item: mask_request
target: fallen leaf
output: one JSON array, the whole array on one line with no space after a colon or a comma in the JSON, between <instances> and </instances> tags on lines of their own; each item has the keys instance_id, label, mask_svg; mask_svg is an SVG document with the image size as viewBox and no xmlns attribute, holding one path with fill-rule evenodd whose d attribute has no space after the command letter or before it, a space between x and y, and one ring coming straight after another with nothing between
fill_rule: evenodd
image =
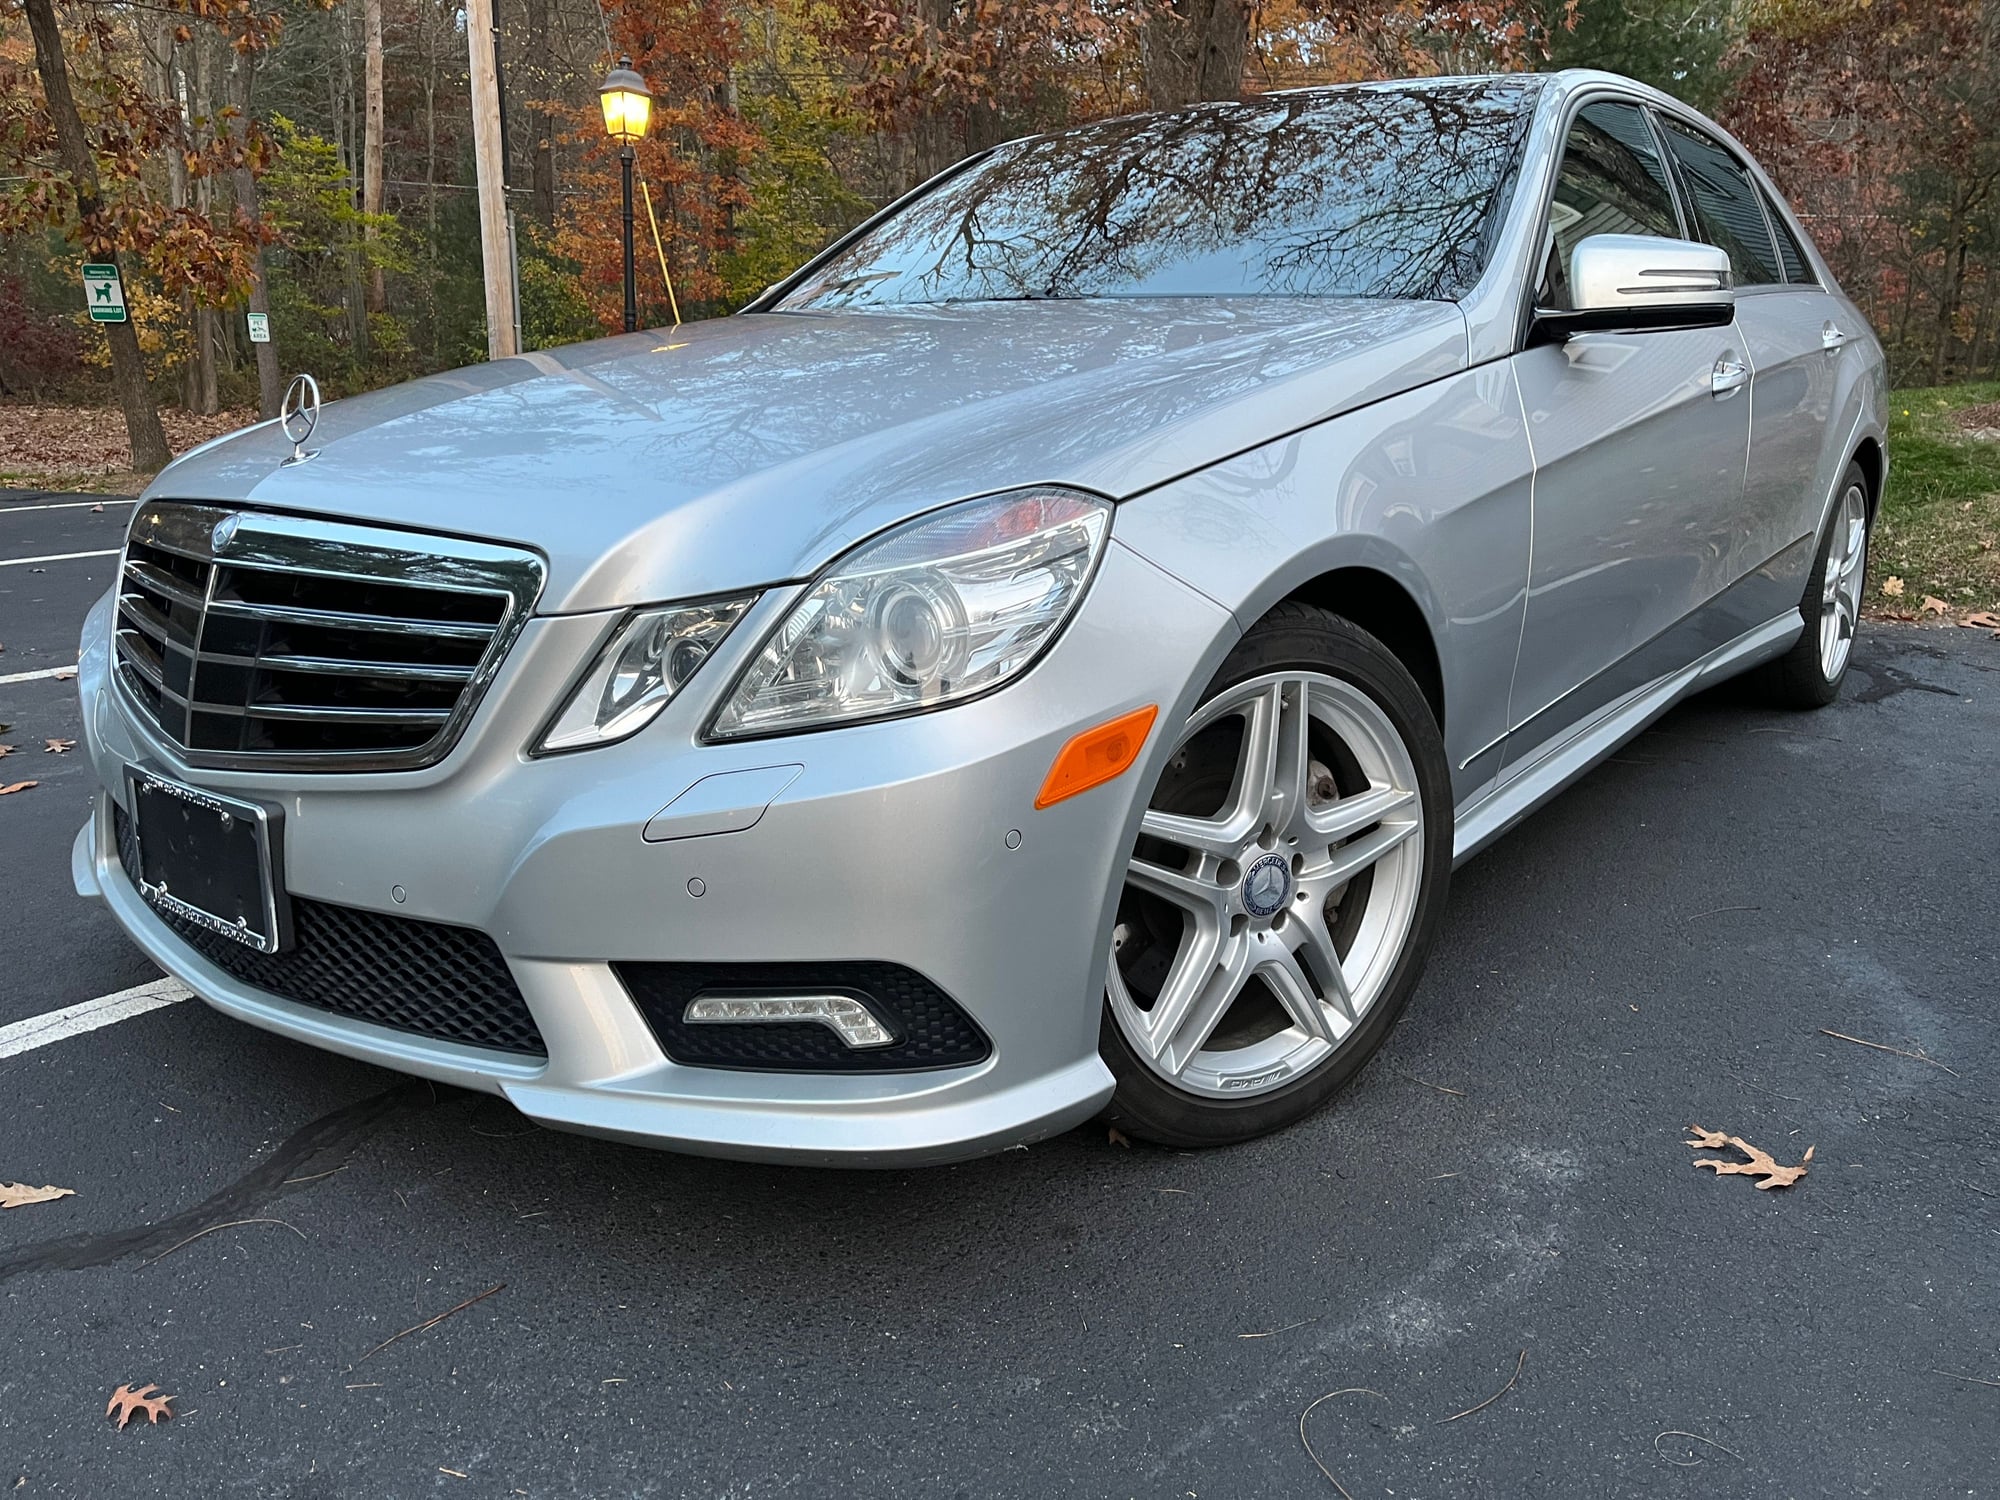
<instances>
[{"instance_id":1,"label":"fallen leaf","mask_svg":"<svg viewBox=\"0 0 2000 1500\"><path fill-rule=\"evenodd\" d=\"M1966 628L1989 629L2000 635L2000 614L1982 611L1970 615L1959 624Z\"/></svg>"},{"instance_id":2,"label":"fallen leaf","mask_svg":"<svg viewBox=\"0 0 2000 1500\"><path fill-rule=\"evenodd\" d=\"M99 513L103 513L104 507L101 502L92 506L90 512L94 514Z\"/></svg>"},{"instance_id":3,"label":"fallen leaf","mask_svg":"<svg viewBox=\"0 0 2000 1500\"><path fill-rule=\"evenodd\" d=\"M1919 612L1943 615L1950 613L1950 606L1944 601L1934 596L1924 595Z\"/></svg>"},{"instance_id":4,"label":"fallen leaf","mask_svg":"<svg viewBox=\"0 0 2000 1500\"><path fill-rule=\"evenodd\" d=\"M123 1429L132 1416L144 1413L155 1426L163 1418L170 1418L173 1414L167 1405L175 1397L164 1395L151 1395L160 1388L151 1383L136 1389L127 1384L121 1386L114 1392L106 1409L106 1416L117 1415L119 1430Z\"/></svg>"},{"instance_id":5,"label":"fallen leaf","mask_svg":"<svg viewBox=\"0 0 2000 1500\"><path fill-rule=\"evenodd\" d=\"M15 748L12 744L0 743L0 757L11 754Z\"/></svg>"},{"instance_id":6,"label":"fallen leaf","mask_svg":"<svg viewBox=\"0 0 2000 1500\"><path fill-rule=\"evenodd\" d=\"M1881 593L1890 597L1901 597L1904 592L1904 582L1901 577L1891 576L1883 580L1881 587Z\"/></svg>"},{"instance_id":7,"label":"fallen leaf","mask_svg":"<svg viewBox=\"0 0 2000 1500\"><path fill-rule=\"evenodd\" d=\"M39 783L33 780L28 780L0 786L0 797L24 791L36 787Z\"/></svg>"},{"instance_id":8,"label":"fallen leaf","mask_svg":"<svg viewBox=\"0 0 2000 1500\"><path fill-rule=\"evenodd\" d=\"M1131 1145L1130 1139L1114 1125L1108 1127L1108 1143L1114 1145L1129 1149Z\"/></svg>"},{"instance_id":9,"label":"fallen leaf","mask_svg":"<svg viewBox=\"0 0 2000 1500\"><path fill-rule=\"evenodd\" d=\"M68 680L77 677L77 669L74 665L57 669L51 674L54 680Z\"/></svg>"},{"instance_id":10,"label":"fallen leaf","mask_svg":"<svg viewBox=\"0 0 2000 1500\"><path fill-rule=\"evenodd\" d=\"M25 1184L0 1181L0 1209L11 1209L34 1204L48 1202L74 1195L74 1190L55 1186L31 1187Z\"/></svg>"},{"instance_id":11,"label":"fallen leaf","mask_svg":"<svg viewBox=\"0 0 2000 1500\"><path fill-rule=\"evenodd\" d=\"M76 739L52 738L45 738L45 753L66 753L75 747Z\"/></svg>"},{"instance_id":12,"label":"fallen leaf","mask_svg":"<svg viewBox=\"0 0 2000 1500\"><path fill-rule=\"evenodd\" d=\"M1762 1178L1756 1185L1761 1190L1790 1186L1806 1174L1815 1149L1809 1146L1796 1167L1782 1167L1767 1153L1751 1145L1739 1137L1708 1131L1696 1124L1688 1127L1694 1138L1684 1143L1692 1148L1718 1150L1733 1146L1750 1159L1746 1162L1732 1163L1714 1159L1699 1159L1694 1165L1713 1171L1718 1175L1750 1175Z\"/></svg>"}]
</instances>

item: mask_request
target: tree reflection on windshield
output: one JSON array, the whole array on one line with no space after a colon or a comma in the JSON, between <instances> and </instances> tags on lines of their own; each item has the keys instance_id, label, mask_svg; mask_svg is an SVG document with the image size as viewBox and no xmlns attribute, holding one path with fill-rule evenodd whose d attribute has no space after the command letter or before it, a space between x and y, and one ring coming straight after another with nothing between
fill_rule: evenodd
<instances>
[{"instance_id":1,"label":"tree reflection on windshield","mask_svg":"<svg viewBox=\"0 0 2000 1500\"><path fill-rule=\"evenodd\" d=\"M1492 233L1503 215L1515 164L1542 80L1516 77L1312 91L1117 120L1007 144L939 184L832 258L778 307L826 309L972 301L1129 296L1243 295L1453 299L1467 292L1483 269Z\"/></svg>"}]
</instances>

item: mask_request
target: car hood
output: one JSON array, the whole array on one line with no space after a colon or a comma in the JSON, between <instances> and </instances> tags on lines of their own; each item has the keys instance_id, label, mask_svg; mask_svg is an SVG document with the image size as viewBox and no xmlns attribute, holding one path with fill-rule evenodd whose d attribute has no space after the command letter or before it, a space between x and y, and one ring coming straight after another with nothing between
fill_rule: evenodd
<instances>
[{"instance_id":1,"label":"car hood","mask_svg":"<svg viewBox=\"0 0 2000 1500\"><path fill-rule=\"evenodd\" d=\"M292 444L269 422L188 453L158 476L147 497L220 501L524 544L549 560L542 612L570 612L732 591L808 577L859 539L956 498L1036 482L1075 484L1119 499L1345 410L1462 369L1467 353L1463 317L1453 303L1243 298L1022 302L860 312L747 314L508 358L326 405L306 446L318 456L286 467Z\"/></svg>"}]
</instances>

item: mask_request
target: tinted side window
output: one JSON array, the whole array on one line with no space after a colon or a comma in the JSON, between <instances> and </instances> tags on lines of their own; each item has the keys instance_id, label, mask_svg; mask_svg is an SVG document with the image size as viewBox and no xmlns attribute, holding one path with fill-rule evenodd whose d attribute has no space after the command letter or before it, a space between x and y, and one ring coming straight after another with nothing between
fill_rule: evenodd
<instances>
[{"instance_id":1,"label":"tinted side window","mask_svg":"<svg viewBox=\"0 0 2000 1500\"><path fill-rule=\"evenodd\" d=\"M1776 236L1779 255L1787 283L1817 284L1817 278L1799 243L1779 210L1766 194L1764 200L1773 232Z\"/></svg>"},{"instance_id":2,"label":"tinted side window","mask_svg":"<svg viewBox=\"0 0 2000 1500\"><path fill-rule=\"evenodd\" d=\"M1728 253L1737 286L1772 284L1782 280L1773 239L1760 202L1757 188L1745 169L1721 143L1674 119L1663 120L1668 144L1678 164L1700 237Z\"/></svg>"},{"instance_id":3,"label":"tinted side window","mask_svg":"<svg viewBox=\"0 0 2000 1500\"><path fill-rule=\"evenodd\" d=\"M1553 242L1541 299L1544 306L1566 310L1570 305L1568 274L1571 254L1583 237L1605 233L1653 235L1677 239L1682 233L1665 171L1643 113L1636 106L1604 101L1585 106L1571 125L1549 215Z\"/></svg>"}]
</instances>

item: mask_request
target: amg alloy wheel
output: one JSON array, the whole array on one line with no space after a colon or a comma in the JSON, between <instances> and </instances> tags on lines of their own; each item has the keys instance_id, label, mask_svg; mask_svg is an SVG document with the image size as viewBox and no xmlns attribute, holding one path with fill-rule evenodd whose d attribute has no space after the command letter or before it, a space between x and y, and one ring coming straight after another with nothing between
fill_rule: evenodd
<instances>
[{"instance_id":1,"label":"amg alloy wheel","mask_svg":"<svg viewBox=\"0 0 2000 1500\"><path fill-rule=\"evenodd\" d=\"M1111 1115L1147 1137L1182 1144L1218 1143L1262 1133L1314 1109L1374 1051L1415 982L1449 871L1451 810L1438 731L1415 681L1385 647L1344 620L1299 606L1284 606L1243 640L1206 699L1180 730L1147 810L1124 879L1107 975L1106 1055L1121 1083Z\"/></svg>"},{"instance_id":2,"label":"amg alloy wheel","mask_svg":"<svg viewBox=\"0 0 2000 1500\"><path fill-rule=\"evenodd\" d=\"M1821 607L1818 636L1822 674L1828 681L1837 683L1844 674L1855 633L1864 581L1868 522L1866 493L1859 483L1846 484L1839 509L1834 517L1825 560L1821 570Z\"/></svg>"},{"instance_id":3,"label":"amg alloy wheel","mask_svg":"<svg viewBox=\"0 0 2000 1500\"><path fill-rule=\"evenodd\" d=\"M1870 518L1868 481L1859 464L1848 465L1799 604L1806 628L1788 652L1759 669L1754 679L1766 699L1784 707L1815 708L1828 705L1837 697L1850 663L1865 582Z\"/></svg>"}]
</instances>

